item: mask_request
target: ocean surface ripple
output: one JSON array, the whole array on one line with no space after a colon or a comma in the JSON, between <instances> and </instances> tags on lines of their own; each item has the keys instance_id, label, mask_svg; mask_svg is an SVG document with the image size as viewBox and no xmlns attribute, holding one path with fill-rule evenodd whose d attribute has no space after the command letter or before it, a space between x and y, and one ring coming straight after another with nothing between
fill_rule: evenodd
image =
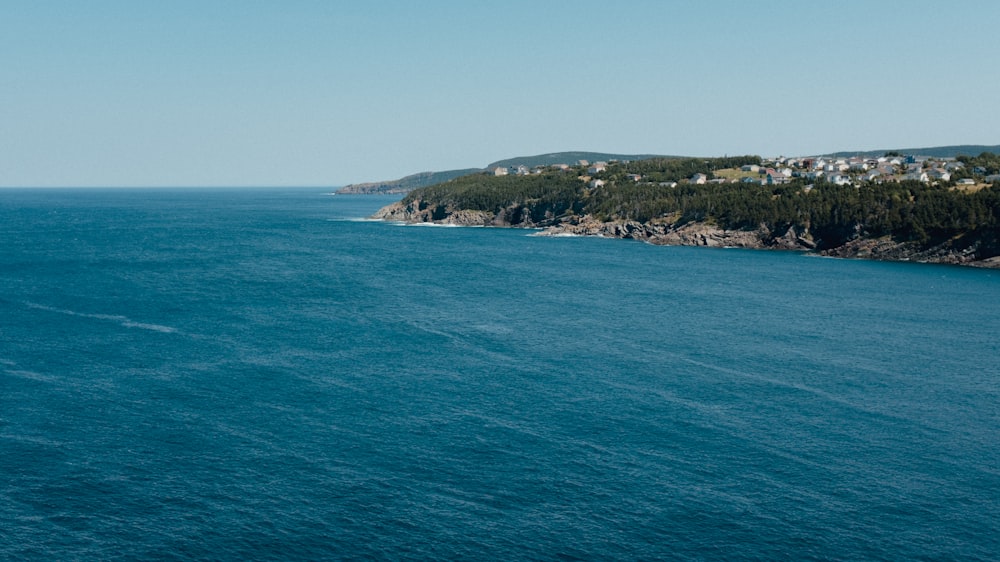
<instances>
[{"instance_id":1,"label":"ocean surface ripple","mask_svg":"<svg viewBox=\"0 0 1000 562\"><path fill-rule=\"evenodd\" d=\"M1000 542L1000 272L941 266L812 259L795 253L659 247L617 240L533 237L515 229L415 228L362 220L392 198L328 195L320 189L0 190L0 560L482 559L877 560L922 559L997 560Z\"/></svg>"}]
</instances>

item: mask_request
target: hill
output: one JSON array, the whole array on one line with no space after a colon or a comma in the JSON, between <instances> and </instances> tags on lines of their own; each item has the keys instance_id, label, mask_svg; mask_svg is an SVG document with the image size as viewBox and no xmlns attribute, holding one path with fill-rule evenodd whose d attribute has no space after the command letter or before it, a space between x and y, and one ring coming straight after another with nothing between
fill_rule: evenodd
<instances>
[{"instance_id":1,"label":"hill","mask_svg":"<svg viewBox=\"0 0 1000 562\"><path fill-rule=\"evenodd\" d=\"M351 184L339 189L336 193L349 194L391 194L395 193L404 194L418 188L445 182L455 178L481 171L480 169L471 168L438 172L423 172L409 175L399 179L386 181Z\"/></svg>"},{"instance_id":2,"label":"hill","mask_svg":"<svg viewBox=\"0 0 1000 562\"><path fill-rule=\"evenodd\" d=\"M906 155L926 156L937 158L953 158L960 155L977 156L984 152L1000 153L1000 145L991 146L983 145L956 145L952 146L946 146L923 148L912 148L863 151L843 151L823 156L846 157L854 156L871 157L878 157L890 152L895 152Z\"/></svg>"},{"instance_id":3,"label":"hill","mask_svg":"<svg viewBox=\"0 0 1000 562\"><path fill-rule=\"evenodd\" d=\"M573 165L582 160L591 162L604 161L632 162L656 159L685 159L680 156L664 156L648 154L621 154L581 151L569 151L530 156L522 156L496 161L483 168L472 168L434 172L423 172L406 176L401 179L352 184L339 189L337 193L354 194L406 194L415 189L429 186L497 167L510 167L525 166L530 168L560 164ZM864 151L846 151L829 154L823 156L847 157L854 156L874 157L881 156L887 152L895 152L941 158L953 158L959 155L976 156L984 152L1000 153L1000 146L970 145L959 145L923 148L895 149Z\"/></svg>"},{"instance_id":4,"label":"hill","mask_svg":"<svg viewBox=\"0 0 1000 562\"><path fill-rule=\"evenodd\" d=\"M969 191L943 180L940 185L912 180L843 184L802 177L773 184L735 182L721 178L701 183L726 170L763 163L756 155L719 158L663 158L611 164L593 180L582 166L522 176L477 173L413 191L402 200L379 211L376 218L409 222L430 222L469 225L544 228L549 235L592 235L643 240L656 244L724 246L808 250L832 256L1000 267L1000 184ZM695 174L704 174L697 183L689 179Z\"/></svg>"},{"instance_id":5,"label":"hill","mask_svg":"<svg viewBox=\"0 0 1000 562\"><path fill-rule=\"evenodd\" d=\"M562 152L531 156L516 157L498 161L490 164L485 168L526 166L530 168L540 166L548 166L560 164L574 165L579 161L584 160L592 163L599 161L609 162L614 161L628 161L645 160L655 158L670 158L666 156L646 154L632 155L579 151L575 152Z\"/></svg>"},{"instance_id":6,"label":"hill","mask_svg":"<svg viewBox=\"0 0 1000 562\"><path fill-rule=\"evenodd\" d=\"M579 160L598 161L633 161L660 157L653 155L629 155L578 151L576 152L562 152L531 156L521 156L495 162L483 168L473 168L434 172L423 172L406 176L401 179L351 184L339 189L337 193L352 194L405 194L415 189L445 182L460 177L496 167L514 167L522 165L530 168L538 166L548 166L558 164L575 165Z\"/></svg>"}]
</instances>

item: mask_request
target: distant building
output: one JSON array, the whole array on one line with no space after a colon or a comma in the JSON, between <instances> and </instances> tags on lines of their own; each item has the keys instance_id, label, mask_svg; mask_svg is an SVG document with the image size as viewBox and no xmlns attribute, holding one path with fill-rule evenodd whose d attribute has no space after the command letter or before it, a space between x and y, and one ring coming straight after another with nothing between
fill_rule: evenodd
<instances>
[{"instance_id":1,"label":"distant building","mask_svg":"<svg viewBox=\"0 0 1000 562\"><path fill-rule=\"evenodd\" d=\"M936 168L929 171L928 173L928 177L936 180L945 181L949 181L951 177L951 173L943 169Z\"/></svg>"},{"instance_id":2,"label":"distant building","mask_svg":"<svg viewBox=\"0 0 1000 562\"><path fill-rule=\"evenodd\" d=\"M690 178L690 183L695 184L702 185L707 182L707 175L701 173L697 173Z\"/></svg>"},{"instance_id":3,"label":"distant building","mask_svg":"<svg viewBox=\"0 0 1000 562\"><path fill-rule=\"evenodd\" d=\"M837 172L832 173L827 176L827 181L834 184L839 185L847 185L851 183L851 179L848 175Z\"/></svg>"},{"instance_id":4,"label":"distant building","mask_svg":"<svg viewBox=\"0 0 1000 562\"><path fill-rule=\"evenodd\" d=\"M787 183L789 179L789 177L780 172L772 170L767 174L766 179L763 183L766 185L779 185Z\"/></svg>"},{"instance_id":5,"label":"distant building","mask_svg":"<svg viewBox=\"0 0 1000 562\"><path fill-rule=\"evenodd\" d=\"M499 166L492 169L492 172L494 176L505 176L509 174L509 172L508 168Z\"/></svg>"}]
</instances>

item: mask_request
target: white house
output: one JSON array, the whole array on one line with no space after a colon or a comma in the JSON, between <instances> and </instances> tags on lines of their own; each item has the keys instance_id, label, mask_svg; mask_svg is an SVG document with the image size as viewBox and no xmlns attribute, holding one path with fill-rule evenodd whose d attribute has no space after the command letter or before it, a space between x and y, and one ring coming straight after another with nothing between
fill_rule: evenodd
<instances>
[{"instance_id":1,"label":"white house","mask_svg":"<svg viewBox=\"0 0 1000 562\"><path fill-rule=\"evenodd\" d=\"M828 175L826 180L837 185L847 185L851 183L850 177L847 175L839 172L835 172Z\"/></svg>"},{"instance_id":2,"label":"white house","mask_svg":"<svg viewBox=\"0 0 1000 562\"><path fill-rule=\"evenodd\" d=\"M949 181L951 177L951 173L943 169L936 168L929 171L927 177L942 181Z\"/></svg>"},{"instance_id":3,"label":"white house","mask_svg":"<svg viewBox=\"0 0 1000 562\"><path fill-rule=\"evenodd\" d=\"M499 166L494 168L493 168L492 172L494 176L504 176L508 175L509 171L508 168Z\"/></svg>"},{"instance_id":4,"label":"white house","mask_svg":"<svg viewBox=\"0 0 1000 562\"><path fill-rule=\"evenodd\" d=\"M789 176L785 176L782 172L773 171L768 173L766 177L766 181L761 183L763 183L766 185L777 185L784 184L788 182Z\"/></svg>"},{"instance_id":5,"label":"white house","mask_svg":"<svg viewBox=\"0 0 1000 562\"><path fill-rule=\"evenodd\" d=\"M707 181L707 175L701 173L697 173L689 179L690 183L701 185L705 184Z\"/></svg>"},{"instance_id":6,"label":"white house","mask_svg":"<svg viewBox=\"0 0 1000 562\"><path fill-rule=\"evenodd\" d=\"M596 174L602 172L606 170L607 164L603 162L597 162L592 166L588 168L588 174Z\"/></svg>"}]
</instances>

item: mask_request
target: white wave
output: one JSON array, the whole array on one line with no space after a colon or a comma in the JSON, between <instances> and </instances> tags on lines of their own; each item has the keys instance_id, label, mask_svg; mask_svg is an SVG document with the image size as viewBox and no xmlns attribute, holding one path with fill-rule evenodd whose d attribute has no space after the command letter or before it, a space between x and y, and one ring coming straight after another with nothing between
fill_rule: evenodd
<instances>
[{"instance_id":1,"label":"white wave","mask_svg":"<svg viewBox=\"0 0 1000 562\"><path fill-rule=\"evenodd\" d=\"M35 303L27 302L24 304L31 308L72 316L116 322L124 327L131 328L136 328L166 333L173 333L178 332L176 328L162 325L137 322L121 315L98 314L84 313L52 307Z\"/></svg>"},{"instance_id":2,"label":"white wave","mask_svg":"<svg viewBox=\"0 0 1000 562\"><path fill-rule=\"evenodd\" d=\"M586 235L576 233L566 232L553 232L555 233L546 232L542 230L541 230L527 234L526 236L542 237L563 238L579 238L586 237Z\"/></svg>"},{"instance_id":3,"label":"white wave","mask_svg":"<svg viewBox=\"0 0 1000 562\"><path fill-rule=\"evenodd\" d=\"M131 328L137 328L166 333L173 333L177 331L176 329L168 326L136 322L126 320L122 322L123 326Z\"/></svg>"},{"instance_id":4,"label":"white wave","mask_svg":"<svg viewBox=\"0 0 1000 562\"><path fill-rule=\"evenodd\" d=\"M462 228L463 225L447 223L420 222L418 223L404 223L405 226L420 227L430 227L453 228Z\"/></svg>"},{"instance_id":5,"label":"white wave","mask_svg":"<svg viewBox=\"0 0 1000 562\"><path fill-rule=\"evenodd\" d=\"M3 369L2 372L7 375L41 382L53 382L57 381L57 378L52 376L46 375L31 371L20 369Z\"/></svg>"}]
</instances>

